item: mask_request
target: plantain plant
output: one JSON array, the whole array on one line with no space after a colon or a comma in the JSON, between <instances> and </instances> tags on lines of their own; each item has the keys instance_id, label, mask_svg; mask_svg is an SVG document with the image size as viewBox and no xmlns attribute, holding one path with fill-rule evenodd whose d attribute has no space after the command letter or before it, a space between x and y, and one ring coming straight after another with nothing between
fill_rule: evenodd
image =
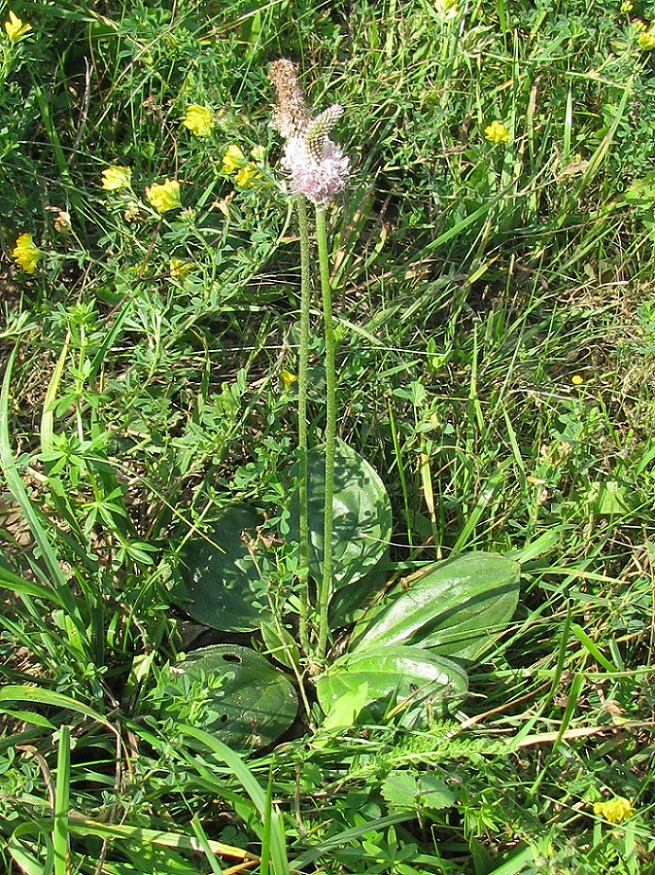
<instances>
[{"instance_id":1,"label":"plantain plant","mask_svg":"<svg viewBox=\"0 0 655 875\"><path fill-rule=\"evenodd\" d=\"M382 478L356 450L337 438L336 357L326 225L326 206L347 184L350 160L328 134L344 112L337 103L312 118L293 63L284 59L274 62L268 74L278 93L273 125L285 139L282 163L298 217L301 276L297 459L289 474L289 496L279 511L277 537L267 535L263 519L254 508L241 505L227 509L208 534L189 541L183 571L185 590L181 605L193 619L225 633L258 633L278 668L256 651L222 644L192 652L176 666L166 682L175 694L186 696L191 688L202 690L206 706L200 724L232 744L254 746L275 740L296 718L296 698L286 672L292 671L310 724L333 728L351 725L360 719L394 722L414 728L455 707L467 691L466 665L490 647L512 618L518 599L519 565L503 556L480 552L462 555L418 569L389 584L392 507ZM312 258L307 203L313 203L324 335L326 412L322 444L309 447L307 410ZM314 693L320 710L310 705Z\"/></svg>"}]
</instances>

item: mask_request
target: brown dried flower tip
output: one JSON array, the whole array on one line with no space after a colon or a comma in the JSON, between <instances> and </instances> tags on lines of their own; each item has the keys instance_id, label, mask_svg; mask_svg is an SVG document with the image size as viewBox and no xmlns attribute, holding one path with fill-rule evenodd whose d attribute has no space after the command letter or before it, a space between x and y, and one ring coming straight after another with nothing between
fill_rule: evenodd
<instances>
[{"instance_id":1,"label":"brown dried flower tip","mask_svg":"<svg viewBox=\"0 0 655 875\"><path fill-rule=\"evenodd\" d=\"M294 63L286 59L280 59L270 64L268 78L275 85L277 97L277 104L271 125L278 130L283 137L287 138L300 135L305 131L311 119L305 98L298 80L297 68Z\"/></svg>"}]
</instances>

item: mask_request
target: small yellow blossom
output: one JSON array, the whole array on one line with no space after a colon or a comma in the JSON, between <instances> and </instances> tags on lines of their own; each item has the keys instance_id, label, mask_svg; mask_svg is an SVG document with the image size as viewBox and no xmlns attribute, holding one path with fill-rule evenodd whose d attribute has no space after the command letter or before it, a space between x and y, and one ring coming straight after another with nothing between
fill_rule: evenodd
<instances>
[{"instance_id":1,"label":"small yellow blossom","mask_svg":"<svg viewBox=\"0 0 655 875\"><path fill-rule=\"evenodd\" d=\"M245 188L253 185L252 179L262 179L262 174L254 164L248 164L247 165L238 170L235 177L236 184L240 187Z\"/></svg>"},{"instance_id":2,"label":"small yellow blossom","mask_svg":"<svg viewBox=\"0 0 655 875\"><path fill-rule=\"evenodd\" d=\"M459 13L458 0L435 0L435 9L439 16L445 20L453 20Z\"/></svg>"},{"instance_id":3,"label":"small yellow blossom","mask_svg":"<svg viewBox=\"0 0 655 875\"><path fill-rule=\"evenodd\" d=\"M584 380L583 376L579 374L576 374L572 376L571 380L574 385L578 386L583 384Z\"/></svg>"},{"instance_id":4,"label":"small yellow blossom","mask_svg":"<svg viewBox=\"0 0 655 875\"><path fill-rule=\"evenodd\" d=\"M647 26L642 20L636 19L630 23L633 30L637 33L641 33L647 30Z\"/></svg>"},{"instance_id":5,"label":"small yellow blossom","mask_svg":"<svg viewBox=\"0 0 655 875\"><path fill-rule=\"evenodd\" d=\"M131 170L129 167L114 165L102 171L102 189L110 191L117 191L131 186Z\"/></svg>"},{"instance_id":6,"label":"small yellow blossom","mask_svg":"<svg viewBox=\"0 0 655 875\"><path fill-rule=\"evenodd\" d=\"M25 23L10 10L8 14L8 18L4 25L7 35L11 42L15 42L32 29L30 24L25 22Z\"/></svg>"},{"instance_id":7,"label":"small yellow blossom","mask_svg":"<svg viewBox=\"0 0 655 875\"><path fill-rule=\"evenodd\" d=\"M292 384L297 381L297 377L292 373L284 368L281 373L281 378L285 389L288 390Z\"/></svg>"},{"instance_id":8,"label":"small yellow blossom","mask_svg":"<svg viewBox=\"0 0 655 875\"><path fill-rule=\"evenodd\" d=\"M242 188L248 187L254 184L252 180L262 179L262 173L254 163L248 161L239 146L234 143L228 146L223 158L222 167L224 174L231 174L235 173L235 181L237 185ZM263 160L265 153L264 147L259 146L254 148L251 152L252 157L257 161Z\"/></svg>"},{"instance_id":9,"label":"small yellow blossom","mask_svg":"<svg viewBox=\"0 0 655 875\"><path fill-rule=\"evenodd\" d=\"M625 819L633 815L635 811L630 801L623 796L618 796L605 802L600 802L594 803L593 814L602 816L611 823L620 823Z\"/></svg>"},{"instance_id":10,"label":"small yellow blossom","mask_svg":"<svg viewBox=\"0 0 655 875\"><path fill-rule=\"evenodd\" d=\"M13 258L27 274L33 274L40 258L41 254L35 245L31 236L29 233L23 233L17 238L15 246L11 253Z\"/></svg>"},{"instance_id":11,"label":"small yellow blossom","mask_svg":"<svg viewBox=\"0 0 655 875\"><path fill-rule=\"evenodd\" d=\"M222 169L225 174L231 174L246 166L248 162L239 146L235 144L228 145L228 147L224 155L222 163Z\"/></svg>"},{"instance_id":12,"label":"small yellow blossom","mask_svg":"<svg viewBox=\"0 0 655 875\"><path fill-rule=\"evenodd\" d=\"M190 262L179 258L173 257L170 261L170 277L175 281L179 281L189 274L193 269L193 264Z\"/></svg>"},{"instance_id":13,"label":"small yellow blossom","mask_svg":"<svg viewBox=\"0 0 655 875\"><path fill-rule=\"evenodd\" d=\"M484 133L487 140L495 144L507 143L510 139L510 133L506 126L501 122L495 119L490 125L485 128Z\"/></svg>"},{"instance_id":14,"label":"small yellow blossom","mask_svg":"<svg viewBox=\"0 0 655 875\"><path fill-rule=\"evenodd\" d=\"M186 127L195 135L199 137L206 137L210 135L214 126L213 118L210 109L204 106L192 104L186 109L186 115L182 123Z\"/></svg>"},{"instance_id":15,"label":"small yellow blossom","mask_svg":"<svg viewBox=\"0 0 655 875\"><path fill-rule=\"evenodd\" d=\"M629 0L625 0L621 5L620 9L621 13L627 14L633 10L634 4Z\"/></svg>"},{"instance_id":16,"label":"small yellow blossom","mask_svg":"<svg viewBox=\"0 0 655 875\"><path fill-rule=\"evenodd\" d=\"M162 213L175 209L181 206L180 193L180 185L178 181L167 179L163 184L154 184L146 189L146 196L151 205L157 210Z\"/></svg>"},{"instance_id":17,"label":"small yellow blossom","mask_svg":"<svg viewBox=\"0 0 655 875\"><path fill-rule=\"evenodd\" d=\"M655 33L652 31L644 31L639 35L638 39L638 43L640 47L644 50L649 51L655 49Z\"/></svg>"}]
</instances>

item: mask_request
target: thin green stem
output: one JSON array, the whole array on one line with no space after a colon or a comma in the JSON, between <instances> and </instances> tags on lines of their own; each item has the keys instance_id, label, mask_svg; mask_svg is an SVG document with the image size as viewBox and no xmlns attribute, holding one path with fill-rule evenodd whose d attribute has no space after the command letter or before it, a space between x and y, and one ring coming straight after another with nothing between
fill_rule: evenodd
<instances>
[{"instance_id":1,"label":"thin green stem","mask_svg":"<svg viewBox=\"0 0 655 875\"><path fill-rule=\"evenodd\" d=\"M322 661L326 656L328 629L328 608L332 587L332 538L333 516L334 470L336 439L336 391L335 340L333 322L325 214L325 209L317 205L316 212L316 228L324 318L326 387L325 464L324 542L323 577L318 589L317 603L318 621L318 640L315 656Z\"/></svg>"},{"instance_id":2,"label":"thin green stem","mask_svg":"<svg viewBox=\"0 0 655 875\"><path fill-rule=\"evenodd\" d=\"M300 593L299 635L302 652L309 653L308 615L309 600L308 591L309 526L308 521L308 478L307 455L308 450L307 407L309 337L309 319L311 287L310 282L310 246L306 200L303 195L296 197L299 224L301 279L300 327L300 342L298 372L298 446L300 474L299 479L299 522L300 530L299 579L301 584Z\"/></svg>"}]
</instances>

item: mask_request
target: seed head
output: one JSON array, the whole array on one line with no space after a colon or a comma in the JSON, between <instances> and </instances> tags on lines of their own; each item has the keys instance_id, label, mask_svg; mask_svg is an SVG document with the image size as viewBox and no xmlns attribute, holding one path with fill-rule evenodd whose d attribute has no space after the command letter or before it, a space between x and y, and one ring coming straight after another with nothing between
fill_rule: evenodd
<instances>
[{"instance_id":1,"label":"seed head","mask_svg":"<svg viewBox=\"0 0 655 875\"><path fill-rule=\"evenodd\" d=\"M271 124L286 138L298 135L305 130L311 119L304 95L298 80L297 68L294 63L286 59L281 59L272 63L269 68L268 77L275 87L277 96L277 104Z\"/></svg>"}]
</instances>

